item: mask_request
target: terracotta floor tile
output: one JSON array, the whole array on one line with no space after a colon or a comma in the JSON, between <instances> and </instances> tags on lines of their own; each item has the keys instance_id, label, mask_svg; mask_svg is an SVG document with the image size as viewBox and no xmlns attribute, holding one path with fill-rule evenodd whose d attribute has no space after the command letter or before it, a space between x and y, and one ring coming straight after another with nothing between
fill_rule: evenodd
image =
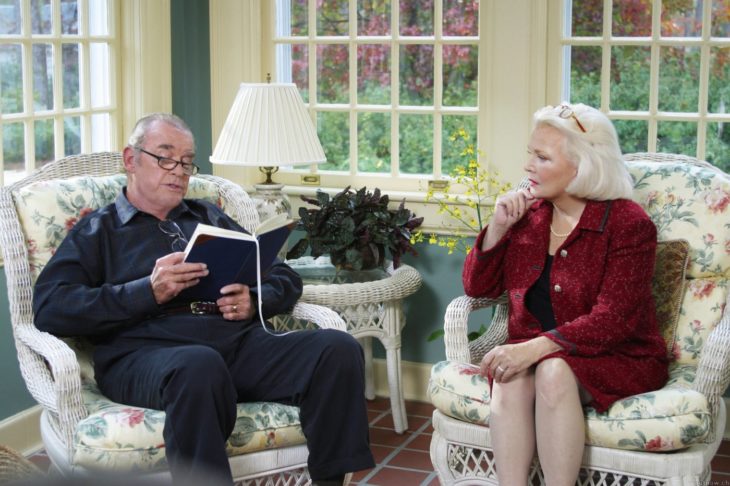
<instances>
[{"instance_id":1,"label":"terracotta floor tile","mask_svg":"<svg viewBox=\"0 0 730 486\"><path fill-rule=\"evenodd\" d=\"M418 485L426 479L429 475L429 473L405 470L387 467L385 467L379 471L368 481L367 485L380 486L403 486Z\"/></svg>"},{"instance_id":2,"label":"terracotta floor tile","mask_svg":"<svg viewBox=\"0 0 730 486\"><path fill-rule=\"evenodd\" d=\"M717 454L730 456L730 440L723 440L723 441L718 449L718 450Z\"/></svg>"},{"instance_id":3,"label":"terracotta floor tile","mask_svg":"<svg viewBox=\"0 0 730 486\"><path fill-rule=\"evenodd\" d=\"M375 469L373 468L365 470L356 472L352 474L352 476L349 484L353 486L359 483L368 475Z\"/></svg>"},{"instance_id":4,"label":"terracotta floor tile","mask_svg":"<svg viewBox=\"0 0 730 486\"><path fill-rule=\"evenodd\" d=\"M429 472L433 471L433 467L431 463L429 453L424 451L402 450L388 462L388 466L394 466L425 471Z\"/></svg>"},{"instance_id":5,"label":"terracotta floor tile","mask_svg":"<svg viewBox=\"0 0 730 486\"><path fill-rule=\"evenodd\" d=\"M416 431L425 423L431 419L429 417L413 416L408 415L408 431L412 432ZM374 425L378 427L388 428L393 429L394 427L393 417L392 414L387 414L381 418L375 423L370 425Z\"/></svg>"},{"instance_id":6,"label":"terracotta floor tile","mask_svg":"<svg viewBox=\"0 0 730 486\"><path fill-rule=\"evenodd\" d=\"M388 456L397 449L394 447L390 447L378 445L371 445L371 451L374 457L376 464L382 464Z\"/></svg>"},{"instance_id":7,"label":"terracotta floor tile","mask_svg":"<svg viewBox=\"0 0 730 486\"><path fill-rule=\"evenodd\" d=\"M434 407L431 403L411 401L406 401L406 413L409 417L414 416L421 416L431 418L433 413Z\"/></svg>"},{"instance_id":8,"label":"terracotta floor tile","mask_svg":"<svg viewBox=\"0 0 730 486\"><path fill-rule=\"evenodd\" d=\"M425 451L429 451L432 435L423 433L418 435L405 446L408 449L413 449Z\"/></svg>"},{"instance_id":9,"label":"terracotta floor tile","mask_svg":"<svg viewBox=\"0 0 730 486\"><path fill-rule=\"evenodd\" d=\"M368 422L371 426L375 424L377 420L379 420L381 417L385 412L381 411L373 410L367 410Z\"/></svg>"},{"instance_id":10,"label":"terracotta floor tile","mask_svg":"<svg viewBox=\"0 0 730 486\"><path fill-rule=\"evenodd\" d=\"M395 447L400 446L408 438L408 434L396 434L392 428L370 427L370 441L371 445L381 445Z\"/></svg>"},{"instance_id":11,"label":"terracotta floor tile","mask_svg":"<svg viewBox=\"0 0 730 486\"><path fill-rule=\"evenodd\" d=\"M730 456L716 455L712 460L711 464L713 472L721 472L730 473Z\"/></svg>"},{"instance_id":12,"label":"terracotta floor tile","mask_svg":"<svg viewBox=\"0 0 730 486\"><path fill-rule=\"evenodd\" d=\"M367 400L367 410L385 411L389 411L391 407L390 406L390 398L377 397L373 400Z\"/></svg>"},{"instance_id":13,"label":"terracotta floor tile","mask_svg":"<svg viewBox=\"0 0 730 486\"><path fill-rule=\"evenodd\" d=\"M441 484L438 478L438 476L435 476L428 484L427 486L440 486Z\"/></svg>"}]
</instances>

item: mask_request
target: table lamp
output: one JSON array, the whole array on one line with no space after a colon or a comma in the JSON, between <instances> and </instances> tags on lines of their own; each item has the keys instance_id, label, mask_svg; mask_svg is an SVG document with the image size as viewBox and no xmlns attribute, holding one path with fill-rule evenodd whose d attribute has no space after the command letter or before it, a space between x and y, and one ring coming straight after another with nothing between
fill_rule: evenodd
<instances>
[{"instance_id":1,"label":"table lamp","mask_svg":"<svg viewBox=\"0 0 730 486\"><path fill-rule=\"evenodd\" d=\"M326 158L312 121L295 84L291 83L263 83L255 84L241 83L210 160L212 164L220 164L258 167L266 176L266 181L254 185L256 192L251 195L255 202L261 222L283 212L291 215L291 206L286 195L282 193L283 184L274 182L271 177L279 167L326 162Z\"/></svg>"}]
</instances>

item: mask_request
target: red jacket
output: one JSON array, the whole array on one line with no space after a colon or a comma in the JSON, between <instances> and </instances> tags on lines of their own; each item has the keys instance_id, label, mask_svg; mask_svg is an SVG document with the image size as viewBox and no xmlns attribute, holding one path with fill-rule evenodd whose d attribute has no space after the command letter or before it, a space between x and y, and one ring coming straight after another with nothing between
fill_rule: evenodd
<instances>
[{"instance_id":1,"label":"red jacket","mask_svg":"<svg viewBox=\"0 0 730 486\"><path fill-rule=\"evenodd\" d=\"M509 304L509 342L520 342L543 335L559 344L564 350L549 356L559 356L568 362L582 385L595 398L591 404L599 411L605 410L614 400L659 388L667 381L666 347L657 325L651 286L656 246L656 228L642 208L630 200L589 201L575 229L556 251L550 275L551 301L558 328L544 333L536 318L526 309L524 296L542 273L548 251L553 205L541 200L533 204L524 217L488 252L479 251L485 231L478 236L475 247L467 257L463 273L463 283L467 296L496 297L507 291Z\"/></svg>"}]
</instances>

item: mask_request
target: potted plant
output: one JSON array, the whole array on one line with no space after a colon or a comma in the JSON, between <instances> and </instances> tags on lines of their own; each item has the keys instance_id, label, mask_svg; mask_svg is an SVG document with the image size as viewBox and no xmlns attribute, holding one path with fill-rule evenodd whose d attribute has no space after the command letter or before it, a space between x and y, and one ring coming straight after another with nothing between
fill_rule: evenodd
<instances>
[{"instance_id":1,"label":"potted plant","mask_svg":"<svg viewBox=\"0 0 730 486\"><path fill-rule=\"evenodd\" d=\"M331 197L325 192L317 191L316 198L301 197L302 200L318 208L300 208L299 213L300 220L297 227L307 233L292 248L287 254L288 259L301 257L309 248L311 256L329 255L331 261L338 269L361 270L369 269L384 265L387 249L396 269L400 264L401 256L407 252L418 255L413 246L412 231L422 224L423 218L418 218L409 210L405 208L405 200L395 209L389 209L389 197L376 188L372 193L364 187L355 192L348 187Z\"/></svg>"}]
</instances>

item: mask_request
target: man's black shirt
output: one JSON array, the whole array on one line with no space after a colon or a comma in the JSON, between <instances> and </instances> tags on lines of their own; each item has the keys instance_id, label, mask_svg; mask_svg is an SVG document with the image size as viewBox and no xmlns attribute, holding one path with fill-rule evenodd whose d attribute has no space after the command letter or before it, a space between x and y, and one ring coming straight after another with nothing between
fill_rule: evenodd
<instances>
[{"instance_id":1,"label":"man's black shirt","mask_svg":"<svg viewBox=\"0 0 730 486\"><path fill-rule=\"evenodd\" d=\"M142 346L172 346L182 344L204 344L218 350L227 361L250 326L259 325L258 313L249 321L225 321L221 315L205 315L179 314L163 316L164 310L154 299L150 278L156 260L172 252L170 236L161 231L156 217L138 210L121 193L114 203L91 213L73 227L39 276L35 287L33 304L36 327L61 337L84 336L95 344L94 360L97 376L117 359ZM277 261L268 271L261 284L264 318L288 311L294 306L302 291L301 279L289 266ZM245 231L219 208L205 201L186 199L168 214L168 219L175 221L189 239L198 222L240 231ZM257 298L253 287L252 301L255 307Z\"/></svg>"}]
</instances>

